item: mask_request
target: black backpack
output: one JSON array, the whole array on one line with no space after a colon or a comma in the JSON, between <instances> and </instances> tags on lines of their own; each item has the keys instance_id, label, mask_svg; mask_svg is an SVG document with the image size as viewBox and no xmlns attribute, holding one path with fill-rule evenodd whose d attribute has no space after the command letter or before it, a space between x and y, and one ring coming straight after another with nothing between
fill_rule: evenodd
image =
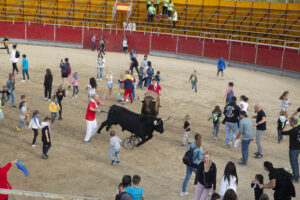
<instances>
[{"instance_id":1,"label":"black backpack","mask_svg":"<svg viewBox=\"0 0 300 200\"><path fill-rule=\"evenodd\" d=\"M15 54L15 58L19 58L20 56L20 52L17 50Z\"/></svg>"},{"instance_id":2,"label":"black backpack","mask_svg":"<svg viewBox=\"0 0 300 200\"><path fill-rule=\"evenodd\" d=\"M122 195L126 193L124 192L118 192L120 193L116 195L115 200L121 200L121 197L124 196Z\"/></svg>"},{"instance_id":3,"label":"black backpack","mask_svg":"<svg viewBox=\"0 0 300 200\"><path fill-rule=\"evenodd\" d=\"M187 151L186 152L184 155L183 159L183 163L188 166L191 167L195 168L196 167L198 166L193 162L193 151L197 148L195 147L196 148L191 148Z\"/></svg>"},{"instance_id":4,"label":"black backpack","mask_svg":"<svg viewBox=\"0 0 300 200\"><path fill-rule=\"evenodd\" d=\"M151 69L150 66L147 70L147 75L152 77L154 74L154 70L151 66Z\"/></svg>"}]
</instances>

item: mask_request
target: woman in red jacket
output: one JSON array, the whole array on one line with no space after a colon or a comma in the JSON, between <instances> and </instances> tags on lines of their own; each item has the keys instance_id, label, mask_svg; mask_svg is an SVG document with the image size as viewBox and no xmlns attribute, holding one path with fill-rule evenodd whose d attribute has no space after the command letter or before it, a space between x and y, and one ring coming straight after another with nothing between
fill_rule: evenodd
<instances>
[{"instance_id":1,"label":"woman in red jacket","mask_svg":"<svg viewBox=\"0 0 300 200\"><path fill-rule=\"evenodd\" d=\"M14 161L13 161L4 166L5 167L0 168L0 188L3 189L12 189L12 188L7 179L7 174L10 169L13 163L14 164L18 161L16 160ZM0 194L0 200L6 200L8 199L8 195Z\"/></svg>"}]
</instances>

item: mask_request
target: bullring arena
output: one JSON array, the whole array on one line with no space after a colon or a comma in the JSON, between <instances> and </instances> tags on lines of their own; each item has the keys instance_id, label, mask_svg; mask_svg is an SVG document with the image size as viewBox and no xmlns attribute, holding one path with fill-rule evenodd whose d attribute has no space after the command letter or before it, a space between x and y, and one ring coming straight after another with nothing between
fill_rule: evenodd
<instances>
[{"instance_id":1,"label":"bullring arena","mask_svg":"<svg viewBox=\"0 0 300 200\"><path fill-rule=\"evenodd\" d=\"M79 94L77 99L73 100L71 95L72 89L63 101L63 120L57 121L51 127L51 134L52 146L50 150L48 160L41 159L42 144L38 135L38 147L31 147L32 131L26 126L22 128L21 132L16 132L15 128L19 121L19 108L11 108L11 101L5 104L3 111L5 117L0 126L0 162L1 166L15 159L21 159L30 172L29 177L25 177L14 166L8 174L8 180L14 189L99 198L103 200L114 199L119 184L123 175L140 175L142 179L141 184L144 190L145 198L151 200L170 200L193 199L194 193L193 185L194 174L188 184L187 190L190 194L184 197L179 196L186 168L181 160L187 148L181 146L182 141L184 117L188 113L191 117L192 138L195 133L200 133L202 137L202 146L204 151L209 151L217 167L217 193L225 165L229 161L236 163L239 180L237 195L239 200L247 200L254 199L254 194L250 184L256 174L262 173L267 183L269 175L264 171L263 162L267 160L272 162L275 167L282 167L291 168L288 155L289 139L286 135L281 143L277 145L277 123L281 102L278 98L285 89L289 91L292 104L289 108L290 115L300 106L299 79L255 70L255 65L246 62L246 54L244 64L247 68L228 67L225 71L225 80L216 79L216 64L150 55L149 56L155 70L160 70L163 81L159 84L162 86L161 105L159 117L164 118L171 116L170 120L164 122L164 134L154 132L153 138L141 146L128 150L122 149L120 153L121 164L112 166L107 155L110 136L104 129L100 136L94 135L90 144L85 144L83 140L86 132L85 114L88 103L86 88L90 78L96 76L96 60L97 54L89 49L73 48L79 46L70 42L58 41L55 48L52 43L37 39L39 35L36 30L26 35L34 38L12 37L12 41L18 42L18 51L26 54L29 61L30 82L21 83L22 73L16 74L16 106L22 94L26 94L29 110L39 110L41 119L50 115L49 109L49 102L43 99L44 90L43 85L45 70L50 67L53 75L53 90L57 89L62 82L59 64L60 60L68 56L73 72L79 72ZM267 117L267 130L263 139L264 157L256 160L252 154L258 150L254 140L250 145L248 166L238 166L237 162L241 157L240 147L227 149L225 145L225 126L221 125L218 140L214 140L212 133L212 122L207 120L210 116L214 106L219 105L223 111L225 105L224 96L229 81L234 82L235 96L246 95L249 99L249 117L255 116L253 106L258 103L262 105ZM130 60L129 56L116 51L121 51L121 40L123 31L118 31L118 44L110 34L116 34L117 30L107 30L104 35L108 38L104 76L110 71L114 75L114 85L111 101L99 100L110 106L116 104L123 106L134 112L140 113L141 103L137 100L132 104L121 105L116 101L118 89L116 81L128 68ZM263 63L267 66L267 71L279 70L294 77L299 77L300 55L297 49L290 49L289 57L283 57L287 64L281 63L281 58L282 49L275 52L261 54L256 63L257 69L263 70ZM7 52L3 49L0 53L0 86L5 85L12 68ZM138 46L144 42L136 41L132 36L131 41L138 53L137 60L141 63L144 53L150 53L147 49ZM194 93L189 82L190 74L197 69L198 79L198 92ZM167 37L172 47L167 47L169 43L164 44L166 52L174 47L173 35L161 35L157 34L154 38ZM119 126L111 127L122 140L131 135L128 131L122 132ZM102 97L105 87L105 80L98 82L97 93ZM98 113L97 117L98 125L107 118L107 113ZM91 34L81 39L84 48L90 48L88 41ZM9 199L35 199L37 198L11 195ZM143 97L146 90L136 89L136 96ZM299 199L300 184L296 183L295 187L297 194L295 199ZM2 28L0 37L12 34L10 31L6 32ZM203 58L202 47L195 47L194 51L198 51ZM266 193L272 198L273 191L265 189ZM96 29L92 30L99 36L104 33ZM256 51L250 50L253 46L249 45L249 57ZM154 55L166 55L157 49ZM222 52L217 52L214 59L222 55ZM31 41L43 45L30 45ZM228 52L223 52L226 61ZM263 59L272 59L276 60L267 62ZM16 23L20 30L23 25ZM144 35L147 40L147 33L139 32ZM188 44L193 46L193 38ZM8 28L14 24L2 26ZM69 33L69 38L76 37ZM192 56L199 56L197 52ZM109 110L106 106L102 110ZM211 48L220 48L220 45ZM130 43L129 39L128 44L131 50ZM57 47L65 45L69 47ZM275 61L280 63L273 65ZM33 26L44 26L37 24ZM19 70L21 65L19 61Z\"/></svg>"}]
</instances>

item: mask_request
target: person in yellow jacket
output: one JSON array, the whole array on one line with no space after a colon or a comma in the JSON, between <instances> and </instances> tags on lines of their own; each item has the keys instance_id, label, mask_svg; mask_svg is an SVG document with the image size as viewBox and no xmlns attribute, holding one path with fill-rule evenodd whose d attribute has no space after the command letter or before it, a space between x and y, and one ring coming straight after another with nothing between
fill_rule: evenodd
<instances>
[{"instance_id":1,"label":"person in yellow jacket","mask_svg":"<svg viewBox=\"0 0 300 200\"><path fill-rule=\"evenodd\" d=\"M163 6L163 15L166 14L167 16L167 12L169 1L170 0L162 0Z\"/></svg>"},{"instance_id":2,"label":"person in yellow jacket","mask_svg":"<svg viewBox=\"0 0 300 200\"><path fill-rule=\"evenodd\" d=\"M155 9L153 4L152 3L148 10L148 22L153 22L154 20L155 13Z\"/></svg>"},{"instance_id":3,"label":"person in yellow jacket","mask_svg":"<svg viewBox=\"0 0 300 200\"><path fill-rule=\"evenodd\" d=\"M154 0L154 6L156 10L156 13L159 14L159 6L160 0Z\"/></svg>"},{"instance_id":4,"label":"person in yellow jacket","mask_svg":"<svg viewBox=\"0 0 300 200\"><path fill-rule=\"evenodd\" d=\"M149 8L150 7L152 2L150 1L152 0L146 0L147 6L146 4L147 8L147 12Z\"/></svg>"},{"instance_id":5,"label":"person in yellow jacket","mask_svg":"<svg viewBox=\"0 0 300 200\"><path fill-rule=\"evenodd\" d=\"M168 17L170 21L171 19L174 6L174 3L173 5L172 0L170 0L168 4Z\"/></svg>"},{"instance_id":6,"label":"person in yellow jacket","mask_svg":"<svg viewBox=\"0 0 300 200\"><path fill-rule=\"evenodd\" d=\"M49 110L51 113L51 123L53 124L55 121L56 116L57 118L57 113L60 109L60 107L58 103L57 97L58 96L54 95L49 106Z\"/></svg>"},{"instance_id":7,"label":"person in yellow jacket","mask_svg":"<svg viewBox=\"0 0 300 200\"><path fill-rule=\"evenodd\" d=\"M177 28L176 27L177 20L178 20L177 12L174 8L174 12L172 17L173 25L173 29Z\"/></svg>"}]
</instances>

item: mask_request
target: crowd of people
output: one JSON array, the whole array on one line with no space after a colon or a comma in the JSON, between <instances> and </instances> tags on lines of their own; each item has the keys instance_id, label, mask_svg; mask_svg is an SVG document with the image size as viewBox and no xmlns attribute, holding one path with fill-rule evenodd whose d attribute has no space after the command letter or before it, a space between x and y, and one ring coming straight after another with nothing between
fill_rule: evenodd
<instances>
[{"instance_id":1,"label":"crowd of people","mask_svg":"<svg viewBox=\"0 0 300 200\"><path fill-rule=\"evenodd\" d=\"M96 91L99 83L105 78L105 88L102 100L111 101L114 84L118 84L118 96L115 101L125 104L129 102L133 104L136 99L135 90L146 88L160 94L162 89L160 85L162 78L159 71L155 71L147 54L144 56L139 66L137 52L133 49L130 54L130 66L125 72L120 74L120 78L116 81L112 72L108 71L103 75L105 67L105 38L101 36L96 60L95 77L91 77L86 88L88 103L85 116L86 124L86 134L84 138L84 143L90 143L93 136L97 130L96 112L102 112L101 106L108 106L100 101L101 96ZM236 163L242 166L248 166L249 146L255 135L257 150L254 158L259 159L263 157L263 137L266 130L267 118L262 106L258 104L254 105L255 117L255 124L248 116L248 97L242 94L238 105L233 82L229 82L224 96L225 106L223 112L220 106L216 105L208 119L213 121L213 137L216 141L221 123L226 126L225 147L229 148L241 146L242 158ZM183 127L184 134L181 146L189 145L183 161L186 165L186 175L182 185L180 196L188 196L187 185L194 171L195 176L194 183L195 192L194 200L206 200L211 194L211 199L238 200L236 193L238 187L239 179L235 164L231 161L227 163L220 184L219 192L217 192L217 165L213 162L211 152L203 150L201 136L198 132L194 136L195 142L190 141L192 126L189 115L186 114ZM40 121L39 110L31 110L25 95L22 94L19 106L20 113L19 117L20 121L16 128L19 133L26 124L33 132L32 148L36 148L39 129L42 133L41 140L43 144L42 149L42 159L49 159L48 153L51 146L51 128L54 124L58 114L58 120L63 120L62 114L63 108L63 99L68 97L68 91L73 87L72 99L76 100L79 93L79 72L72 72L70 60L66 58L59 63L62 81L58 88L53 91L53 76L50 68L46 69L44 80L44 100L49 102L49 115ZM300 108L289 117L288 110L290 103L289 92L285 91L279 98L282 102L280 113L277 124L278 144L286 134L290 138L289 157L292 170L292 175L283 168L274 168L272 162L264 161L264 168L269 174L269 183L265 184L264 177L260 174L256 174L254 179L250 184L254 191L255 200L265 200L269 198L263 193L264 189L274 189L274 200L288 200L295 196L293 181L298 183L299 177L298 156L300 152L300 119L294 117L300 112ZM16 109L15 98L15 78L19 71L17 65L19 61L20 53L17 49L18 45L14 44L11 53L12 70L6 84L0 92L0 124L4 117L3 113L7 109L5 105L11 99L11 107ZM133 200L144 199L144 193L140 183L142 178L138 175L131 176L125 175L121 181L116 199L125 200ZM112 165L121 164L120 154L122 141L112 129L110 133L110 146L112 150L107 153ZM29 81L29 63L26 54L22 54L22 67L23 78L22 82ZM196 70L188 77L193 91L197 92L198 76ZM217 65L217 80L221 71L223 81L226 67L224 59L220 58ZM0 174L7 182L7 173L12 163L0 168ZM173 9L169 11L168 7L173 1L163 0L163 13L172 13ZM92 52L97 48L96 35L92 35L91 41L93 45ZM128 50L126 37L124 37L123 50L126 54ZM6 45L5 49L9 52L7 37L4 41ZM147 9L152 8L151 1L147 1ZM158 14L159 0L154 2ZM4 181L0 180L0 188L8 188L3 186ZM70 85L69 80L72 74L72 81ZM288 124L293 128L288 130ZM8 197L0 194L4 199ZM223 114L225 119L220 120Z\"/></svg>"}]
</instances>

